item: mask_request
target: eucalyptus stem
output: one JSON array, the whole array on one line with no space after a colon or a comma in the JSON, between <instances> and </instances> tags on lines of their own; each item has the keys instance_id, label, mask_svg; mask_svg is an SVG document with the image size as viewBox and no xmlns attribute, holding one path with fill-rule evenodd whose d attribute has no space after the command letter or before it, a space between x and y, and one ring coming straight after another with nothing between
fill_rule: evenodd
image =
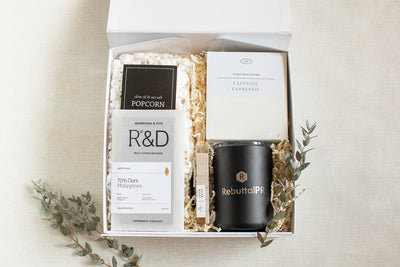
<instances>
[{"instance_id":1,"label":"eucalyptus stem","mask_svg":"<svg viewBox=\"0 0 400 267\"><path fill-rule=\"evenodd\" d=\"M312 139L316 137L311 135L318 125L315 123L310 125L307 119L305 127L300 126L303 137L302 143L296 139L296 144L298 149L294 155L289 152L286 153L285 158L286 165L285 170L281 175L285 178L281 180L277 178L282 190L279 192L276 200L279 205L278 208L274 208L274 216L267 224L264 234L257 233L257 238L260 243L260 248L265 247L272 243L273 239L268 238L268 235L272 232L278 230L283 221L282 221L285 217L287 208L293 203L304 190L304 188L297 196L295 193L295 183L299 178L303 170L307 168L310 164L310 162L306 162L306 154L314 148L306 149Z\"/></svg>"},{"instance_id":2,"label":"eucalyptus stem","mask_svg":"<svg viewBox=\"0 0 400 267\"><path fill-rule=\"evenodd\" d=\"M114 255L112 258L112 263L107 263L97 254L93 252L92 247L89 242L81 243L79 240L79 236L87 238L95 233L99 238L95 241L106 241L108 248L118 251L118 255L126 262L119 266L128 267L137 267L142 257L135 254L133 248L123 244L120 247L119 240L102 237L102 233L99 229L100 218L96 214L96 208L92 200L90 193L88 192L77 197L73 195L66 199L61 192L51 192L47 184L40 181L33 182L34 188L41 198L35 197L33 198L40 200L42 207L42 216L51 223L51 227L60 231L62 235L70 238L74 243L65 246L72 249L79 249L75 254L83 257L88 256L94 265L98 266L117 267L118 262Z\"/></svg>"},{"instance_id":3,"label":"eucalyptus stem","mask_svg":"<svg viewBox=\"0 0 400 267\"><path fill-rule=\"evenodd\" d=\"M118 252L130 262L134 264L136 264L136 261L130 258L123 250L118 247ZM86 223L90 223L89 217L87 215L87 207L85 206L81 207L84 208L86 211L84 217L81 217L81 215L77 214L78 217L84 220L85 220ZM101 238L110 243L114 242L113 241L113 240L108 238L104 236ZM102 234L102 232L98 229L98 225L95 230L97 233L97 234L101 236ZM99 241L102 241L100 238ZM70 210L72 211L71 208Z\"/></svg>"}]
</instances>

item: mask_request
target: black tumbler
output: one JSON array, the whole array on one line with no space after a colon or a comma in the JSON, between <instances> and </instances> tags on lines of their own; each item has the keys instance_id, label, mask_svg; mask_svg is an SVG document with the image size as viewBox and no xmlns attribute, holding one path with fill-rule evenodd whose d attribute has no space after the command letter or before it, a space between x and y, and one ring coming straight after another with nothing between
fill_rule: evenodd
<instances>
[{"instance_id":1,"label":"black tumbler","mask_svg":"<svg viewBox=\"0 0 400 267\"><path fill-rule=\"evenodd\" d=\"M272 152L268 144L260 141L242 141L240 142L231 142L221 143L214 145L214 158L213 162L215 190L216 192L215 204L216 208L216 225L224 231L260 231L264 230L269 219L272 218L273 212L270 202L270 192L272 177Z\"/></svg>"}]
</instances>

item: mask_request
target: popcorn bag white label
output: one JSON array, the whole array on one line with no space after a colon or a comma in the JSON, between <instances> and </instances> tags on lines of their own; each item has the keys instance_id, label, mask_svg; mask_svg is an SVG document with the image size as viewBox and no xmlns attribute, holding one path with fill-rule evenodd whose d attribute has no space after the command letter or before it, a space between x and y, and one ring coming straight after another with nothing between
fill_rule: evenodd
<instances>
[{"instance_id":1,"label":"popcorn bag white label","mask_svg":"<svg viewBox=\"0 0 400 267\"><path fill-rule=\"evenodd\" d=\"M112 213L144 214L147 213L171 213L171 162L114 162L112 165L112 177L111 200Z\"/></svg>"}]
</instances>

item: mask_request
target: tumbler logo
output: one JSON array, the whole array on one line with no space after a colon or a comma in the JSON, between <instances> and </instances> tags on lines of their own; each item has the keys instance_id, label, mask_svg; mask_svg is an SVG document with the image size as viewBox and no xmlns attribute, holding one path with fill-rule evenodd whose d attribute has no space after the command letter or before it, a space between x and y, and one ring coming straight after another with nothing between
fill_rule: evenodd
<instances>
[{"instance_id":1,"label":"tumbler logo","mask_svg":"<svg viewBox=\"0 0 400 267\"><path fill-rule=\"evenodd\" d=\"M265 188L264 186L260 186L244 187L240 188L232 188L234 187L226 188L222 188L221 191L222 196L241 195L250 195L265 194ZM245 171L241 171L236 174L236 180L241 183L245 183L248 179L248 175Z\"/></svg>"},{"instance_id":2,"label":"tumbler logo","mask_svg":"<svg viewBox=\"0 0 400 267\"><path fill-rule=\"evenodd\" d=\"M248 180L248 174L246 172L242 171L238 172L236 175L236 179L238 182L243 183Z\"/></svg>"}]
</instances>

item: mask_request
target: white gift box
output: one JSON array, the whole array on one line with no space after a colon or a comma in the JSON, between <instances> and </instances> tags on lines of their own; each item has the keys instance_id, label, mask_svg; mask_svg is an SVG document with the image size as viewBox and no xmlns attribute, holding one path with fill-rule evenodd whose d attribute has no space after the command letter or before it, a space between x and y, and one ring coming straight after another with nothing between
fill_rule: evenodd
<instances>
[{"instance_id":1,"label":"white gift box","mask_svg":"<svg viewBox=\"0 0 400 267\"><path fill-rule=\"evenodd\" d=\"M103 185L104 183L103 210L104 234L110 236L144 236L189 237L256 237L256 232L164 232L112 231L108 229L106 190L107 168L107 133L109 93L112 70L112 63L116 54L128 52L165 52L181 54L189 52L196 53L203 51L226 51L269 52L277 51L287 53L291 34L290 8L288 0L249 0L245 2L236 0L227 2L206 0L199 2L177 0L172 2L168 1L149 1L127 0L111 0L110 3L107 33L110 46L107 80L105 121L104 158ZM288 134L290 142L294 144L292 105L289 54L287 58L288 116ZM283 232L271 233L269 237L285 237L294 235L295 224L293 215L291 232ZM157 39L170 38L167 40L159 40ZM168 46L162 45L167 42Z\"/></svg>"}]
</instances>

